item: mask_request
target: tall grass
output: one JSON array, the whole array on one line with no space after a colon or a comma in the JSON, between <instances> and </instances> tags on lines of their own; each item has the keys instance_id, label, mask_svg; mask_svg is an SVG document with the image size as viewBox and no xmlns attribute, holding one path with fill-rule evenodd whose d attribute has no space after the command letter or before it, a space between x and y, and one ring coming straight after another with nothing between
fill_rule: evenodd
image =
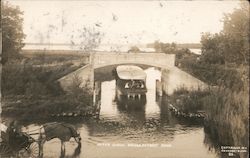
<instances>
[{"instance_id":1,"label":"tall grass","mask_svg":"<svg viewBox=\"0 0 250 158\"><path fill-rule=\"evenodd\" d=\"M3 66L2 75L2 92L3 96L8 95L58 95L62 92L56 80L70 72L71 72L77 69L79 67L70 66L73 65L69 63L57 66L49 67L36 67L30 64L27 64L18 63L14 64L7 64Z\"/></svg>"},{"instance_id":2,"label":"tall grass","mask_svg":"<svg viewBox=\"0 0 250 158\"><path fill-rule=\"evenodd\" d=\"M244 146L248 147L249 146L247 137L248 139L249 129L249 67L241 67L238 71L240 78L239 83L243 83L240 89L236 89L232 88L238 86L237 84L230 88L228 88L222 85L217 89L212 91L210 95L206 97L204 104L207 112L207 116L208 128L209 131L215 131L214 134L217 137L220 144L229 145L240 146ZM230 78L227 79L230 80Z\"/></svg>"},{"instance_id":3,"label":"tall grass","mask_svg":"<svg viewBox=\"0 0 250 158\"><path fill-rule=\"evenodd\" d=\"M195 104L195 109L202 108L206 111L205 129L206 133L215 141L210 142L213 146L218 147L223 146L240 146L249 147L248 137L249 135L249 66L236 65L236 66L209 65L199 64L194 62L186 61L187 62L184 68L186 71L190 72L199 78L213 85L215 85L206 92L195 91L193 92L189 92L184 89L181 89L174 93L175 99L180 101L180 108L184 110L190 108L192 109ZM247 153L239 153L239 157L245 157Z\"/></svg>"},{"instance_id":4,"label":"tall grass","mask_svg":"<svg viewBox=\"0 0 250 158\"><path fill-rule=\"evenodd\" d=\"M224 88L217 90L213 91L204 101L204 106L206 110L207 114L207 125L210 132L213 131L215 137L217 137L219 144L224 145L244 146L248 146L248 139L249 127L248 123L249 107L249 91L234 92L229 89Z\"/></svg>"},{"instance_id":5,"label":"tall grass","mask_svg":"<svg viewBox=\"0 0 250 158\"><path fill-rule=\"evenodd\" d=\"M172 103L181 111L185 113L196 113L199 111L203 111L204 109L203 101L204 97L208 95L209 93L209 91L207 90L200 90L190 91L183 87L174 91L173 95L170 98Z\"/></svg>"},{"instance_id":6,"label":"tall grass","mask_svg":"<svg viewBox=\"0 0 250 158\"><path fill-rule=\"evenodd\" d=\"M89 110L92 106L91 94L87 93L88 89L76 87L79 81L78 79L75 83L76 85L71 85L71 93L65 93L60 86L57 80L63 76L79 68L80 65L77 66L69 62L62 62L61 64L52 66L39 66L33 65L33 61L29 62L23 62L19 61L19 62L4 65L2 73L2 80L1 85L3 97L3 115L7 115L18 116L25 119L32 119L37 118L46 117L51 114L74 111Z\"/></svg>"}]
</instances>

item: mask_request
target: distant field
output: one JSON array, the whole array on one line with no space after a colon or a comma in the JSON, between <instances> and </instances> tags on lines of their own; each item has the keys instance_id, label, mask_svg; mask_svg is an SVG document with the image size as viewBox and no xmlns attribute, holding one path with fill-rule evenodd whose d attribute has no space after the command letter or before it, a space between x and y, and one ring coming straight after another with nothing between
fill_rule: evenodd
<instances>
[{"instance_id":1,"label":"distant field","mask_svg":"<svg viewBox=\"0 0 250 158\"><path fill-rule=\"evenodd\" d=\"M34 50L31 49L27 50L22 50L21 53L22 55L29 56L36 54L54 55L68 55L83 56L89 56L89 53L84 52L75 50Z\"/></svg>"},{"instance_id":2,"label":"distant field","mask_svg":"<svg viewBox=\"0 0 250 158\"><path fill-rule=\"evenodd\" d=\"M84 65L88 63L89 61L89 53L85 53L78 51L60 50L22 50L21 54L29 60L29 64L30 63L34 65L54 64L67 63L73 63L77 65Z\"/></svg>"}]
</instances>

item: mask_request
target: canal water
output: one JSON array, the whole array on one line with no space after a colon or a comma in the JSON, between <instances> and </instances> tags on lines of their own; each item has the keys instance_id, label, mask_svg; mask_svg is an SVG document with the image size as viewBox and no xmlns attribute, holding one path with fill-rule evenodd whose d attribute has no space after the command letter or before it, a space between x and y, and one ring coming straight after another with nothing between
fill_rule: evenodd
<instances>
[{"instance_id":1,"label":"canal water","mask_svg":"<svg viewBox=\"0 0 250 158\"><path fill-rule=\"evenodd\" d=\"M171 113L168 108L168 97L156 97L156 79L161 80L161 73L158 69L152 68L148 68L144 71L147 73L147 80L146 84L148 91L145 98L132 103L118 101L115 92L115 80L103 81L101 84L101 100L100 119L97 121L86 121L84 122L78 121L74 123L80 132L82 139L82 146L79 148L72 138L71 142L66 143L66 155L63 157L98 158L202 158L215 158L219 156L212 150L206 142L210 142L207 137L201 124L184 120L180 120L173 115ZM49 158L61 157L60 148L60 142L57 138L45 143L44 150L44 157ZM36 124L31 124L23 128L26 132L40 127Z\"/></svg>"}]
</instances>

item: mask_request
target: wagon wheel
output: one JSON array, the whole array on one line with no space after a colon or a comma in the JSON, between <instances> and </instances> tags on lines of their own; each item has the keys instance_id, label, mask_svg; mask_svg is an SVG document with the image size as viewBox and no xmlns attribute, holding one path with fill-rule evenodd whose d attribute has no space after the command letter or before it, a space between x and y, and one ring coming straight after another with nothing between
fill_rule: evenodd
<instances>
[{"instance_id":1,"label":"wagon wheel","mask_svg":"<svg viewBox=\"0 0 250 158\"><path fill-rule=\"evenodd\" d=\"M26 158L38 158L39 156L39 146L37 142L34 142L30 144L30 146L25 149L24 149L20 151L19 152L19 157Z\"/></svg>"},{"instance_id":2,"label":"wagon wheel","mask_svg":"<svg viewBox=\"0 0 250 158\"><path fill-rule=\"evenodd\" d=\"M10 146L5 143L1 143L0 146L0 157L2 158L6 158L11 157L12 153L12 151L10 147L8 147Z\"/></svg>"},{"instance_id":3,"label":"wagon wheel","mask_svg":"<svg viewBox=\"0 0 250 158\"><path fill-rule=\"evenodd\" d=\"M37 142L33 142L33 144L32 142L27 150L27 154L28 152L29 157L34 158L40 157L39 156L39 144Z\"/></svg>"}]
</instances>

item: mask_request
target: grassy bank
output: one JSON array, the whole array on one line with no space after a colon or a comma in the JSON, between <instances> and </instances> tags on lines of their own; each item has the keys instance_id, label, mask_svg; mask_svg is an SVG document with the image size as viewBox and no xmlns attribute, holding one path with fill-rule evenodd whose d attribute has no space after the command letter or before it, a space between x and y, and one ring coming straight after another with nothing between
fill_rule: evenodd
<instances>
[{"instance_id":1,"label":"grassy bank","mask_svg":"<svg viewBox=\"0 0 250 158\"><path fill-rule=\"evenodd\" d=\"M65 93L61 88L57 80L67 74L79 68L84 65L84 57L69 57L68 55L40 56L35 55L32 57L26 57L20 61L11 62L4 65L2 71L2 83L1 81L2 89L2 115L9 116L14 116L20 119L40 119L45 118L53 114L58 114L67 112L82 111L88 111L92 110L91 108L92 94L88 94L87 90L81 89L76 86L80 83L73 83L76 85L72 85L70 93Z\"/></svg>"},{"instance_id":2,"label":"grassy bank","mask_svg":"<svg viewBox=\"0 0 250 158\"><path fill-rule=\"evenodd\" d=\"M249 104L249 91L232 92L230 89L222 88L220 89L211 91L210 95L207 96L204 101L204 105L207 116L206 130L210 133L212 137L217 139L219 144L222 145L243 146L248 147L248 139L247 141L249 130L248 118L249 110L248 112Z\"/></svg>"},{"instance_id":3,"label":"grassy bank","mask_svg":"<svg viewBox=\"0 0 250 158\"><path fill-rule=\"evenodd\" d=\"M205 97L211 93L207 90L204 91L200 90L194 91L190 91L184 88L179 88L181 89L178 89L171 95L170 100L173 105L181 112L183 112L187 114L190 113L196 113L200 111L204 111L204 106L203 102Z\"/></svg>"},{"instance_id":4,"label":"grassy bank","mask_svg":"<svg viewBox=\"0 0 250 158\"><path fill-rule=\"evenodd\" d=\"M249 127L249 66L235 65L206 64L199 61L195 58L190 57L185 59L182 59L180 68L190 73L194 76L213 86L214 87L205 92L201 92L197 91L193 92L187 92L183 89L178 91L174 94L175 102L181 102L182 106L180 107L192 110L193 108L197 110L204 109L206 113L205 130L209 136L213 140L218 140L215 142L210 142L210 145L219 147L223 145L230 146L240 146L249 147L248 141ZM244 157L246 153L240 153L239 156Z\"/></svg>"}]
</instances>

